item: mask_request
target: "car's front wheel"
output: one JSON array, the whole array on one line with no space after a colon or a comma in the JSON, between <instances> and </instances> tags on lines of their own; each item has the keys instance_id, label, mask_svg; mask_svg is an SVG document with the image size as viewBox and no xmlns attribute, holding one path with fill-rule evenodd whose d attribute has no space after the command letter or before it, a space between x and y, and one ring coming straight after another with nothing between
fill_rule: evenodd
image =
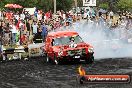
<instances>
[{"instance_id":1,"label":"car's front wheel","mask_svg":"<svg viewBox=\"0 0 132 88\"><path fill-rule=\"evenodd\" d=\"M60 60L57 58L55 54L54 55L54 64L57 65L61 64Z\"/></svg>"},{"instance_id":2,"label":"car's front wheel","mask_svg":"<svg viewBox=\"0 0 132 88\"><path fill-rule=\"evenodd\" d=\"M94 56L90 56L92 57L85 59L85 62L88 64L92 64L94 61Z\"/></svg>"},{"instance_id":3,"label":"car's front wheel","mask_svg":"<svg viewBox=\"0 0 132 88\"><path fill-rule=\"evenodd\" d=\"M59 64L58 60L55 59L54 61L56 66L57 65Z\"/></svg>"},{"instance_id":4,"label":"car's front wheel","mask_svg":"<svg viewBox=\"0 0 132 88\"><path fill-rule=\"evenodd\" d=\"M48 54L46 54L46 63L49 63L50 61Z\"/></svg>"}]
</instances>

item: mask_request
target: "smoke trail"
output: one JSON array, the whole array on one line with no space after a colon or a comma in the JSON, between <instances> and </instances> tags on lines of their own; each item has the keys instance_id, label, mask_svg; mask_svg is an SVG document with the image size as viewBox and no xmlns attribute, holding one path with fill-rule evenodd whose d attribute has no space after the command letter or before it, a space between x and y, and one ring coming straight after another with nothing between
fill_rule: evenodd
<instances>
[{"instance_id":1,"label":"smoke trail","mask_svg":"<svg viewBox=\"0 0 132 88\"><path fill-rule=\"evenodd\" d=\"M126 27L119 27L115 29L111 29L106 26L102 24L100 25L95 24L97 23L91 22L86 22L84 21L76 23L74 25L75 32L76 30L85 42L90 44L94 46L95 52L95 54L94 55L96 59L107 58L117 58L128 57L132 57L132 53L131 55L132 49L132 44L128 44L127 42L127 38L126 40L124 39L128 37L129 36L125 36L130 34L130 31L128 31L124 28ZM72 28L71 30L73 30ZM132 35L132 32L131 33Z\"/></svg>"}]
</instances>

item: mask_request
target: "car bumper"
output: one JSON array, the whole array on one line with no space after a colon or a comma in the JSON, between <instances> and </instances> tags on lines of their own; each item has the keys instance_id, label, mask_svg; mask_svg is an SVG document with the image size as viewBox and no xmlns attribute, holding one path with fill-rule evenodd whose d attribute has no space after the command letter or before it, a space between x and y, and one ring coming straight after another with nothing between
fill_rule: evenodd
<instances>
[{"instance_id":1,"label":"car bumper","mask_svg":"<svg viewBox=\"0 0 132 88\"><path fill-rule=\"evenodd\" d=\"M61 56L57 58L60 60L66 60L70 61L79 60L83 60L91 58L94 58L93 54L95 53L89 53L87 54L78 55L66 56Z\"/></svg>"}]
</instances>

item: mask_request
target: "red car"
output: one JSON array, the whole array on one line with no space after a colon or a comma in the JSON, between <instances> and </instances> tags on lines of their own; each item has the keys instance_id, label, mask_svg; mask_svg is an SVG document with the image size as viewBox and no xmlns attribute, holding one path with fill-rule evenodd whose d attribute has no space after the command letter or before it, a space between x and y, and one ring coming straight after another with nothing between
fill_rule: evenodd
<instances>
[{"instance_id":1,"label":"red car","mask_svg":"<svg viewBox=\"0 0 132 88\"><path fill-rule=\"evenodd\" d=\"M85 43L82 39L77 32L73 31L59 31L57 32L53 32L48 34L46 38L44 47L44 51L46 55L46 61L49 62L51 61L55 63L56 64L60 64L62 62L68 61L72 61L79 62L81 59L86 61L86 63L91 63L95 60L94 59L93 53L94 55L93 47L90 45Z\"/></svg>"}]
</instances>

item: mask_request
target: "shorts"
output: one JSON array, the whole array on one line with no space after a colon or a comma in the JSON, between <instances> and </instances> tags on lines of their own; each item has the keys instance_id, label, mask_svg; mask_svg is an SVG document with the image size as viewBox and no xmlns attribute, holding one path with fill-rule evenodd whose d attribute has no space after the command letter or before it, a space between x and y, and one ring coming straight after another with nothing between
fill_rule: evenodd
<instances>
[{"instance_id":1,"label":"shorts","mask_svg":"<svg viewBox=\"0 0 132 88\"><path fill-rule=\"evenodd\" d=\"M110 19L113 19L113 16L110 16Z\"/></svg>"}]
</instances>

